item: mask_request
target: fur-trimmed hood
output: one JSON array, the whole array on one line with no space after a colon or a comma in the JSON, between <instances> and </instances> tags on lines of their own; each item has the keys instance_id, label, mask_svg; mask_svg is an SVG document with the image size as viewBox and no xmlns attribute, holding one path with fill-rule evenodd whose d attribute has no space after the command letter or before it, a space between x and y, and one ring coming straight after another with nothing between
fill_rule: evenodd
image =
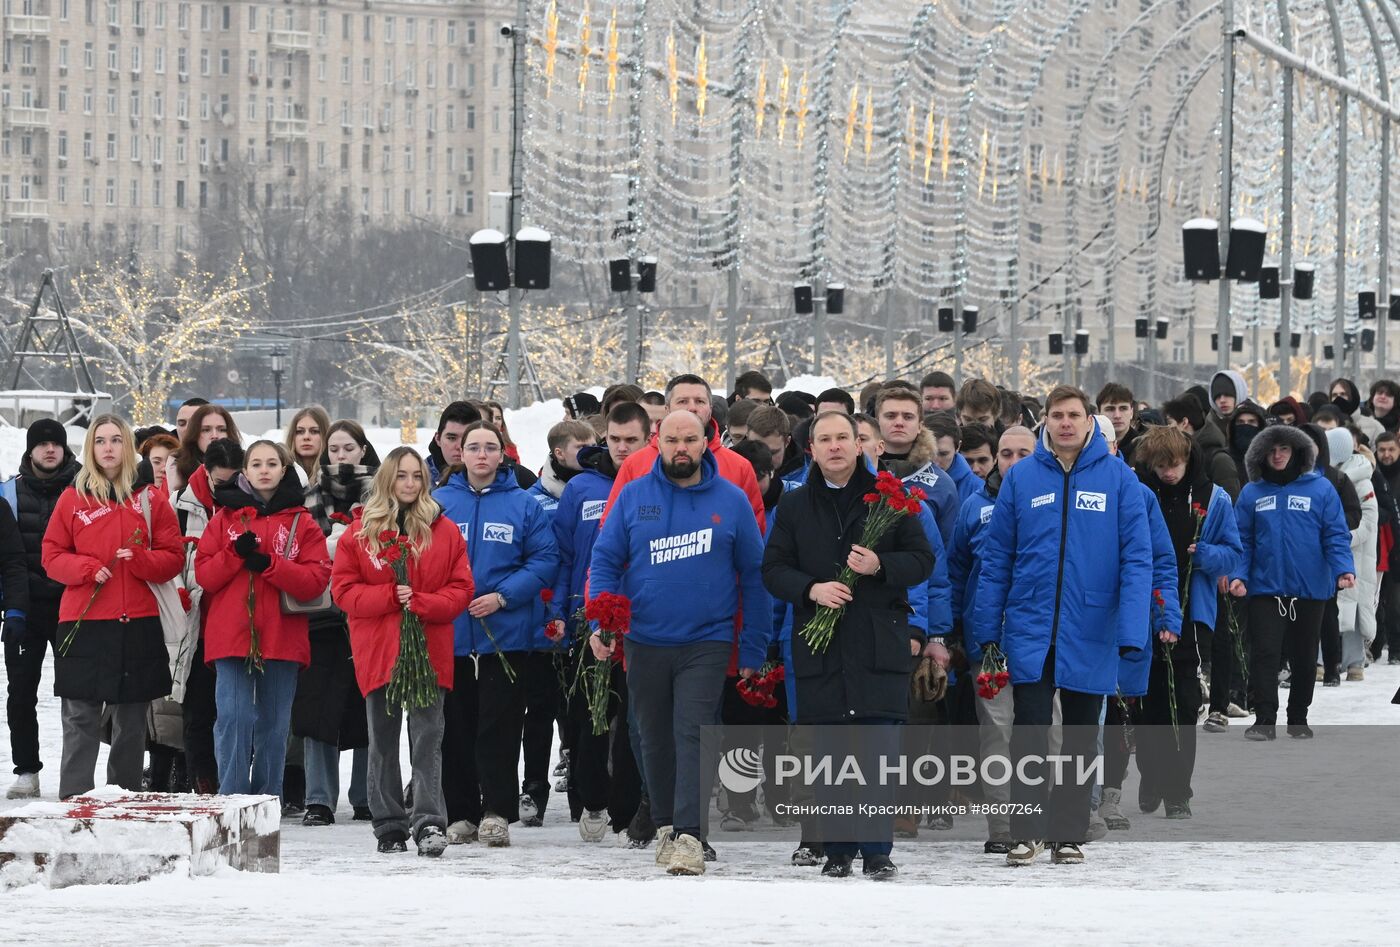
<instances>
[{"instance_id":1,"label":"fur-trimmed hood","mask_svg":"<svg viewBox=\"0 0 1400 947\"><path fill-rule=\"evenodd\" d=\"M1297 464L1298 477L1314 470L1317 458L1317 446L1307 433L1289 425L1276 424L1265 428L1250 443L1245 459L1246 471L1251 482L1261 480L1267 457L1275 445L1283 444L1293 448L1294 460L1290 466Z\"/></svg>"},{"instance_id":2,"label":"fur-trimmed hood","mask_svg":"<svg viewBox=\"0 0 1400 947\"><path fill-rule=\"evenodd\" d=\"M883 461L883 466L897 477L905 478L919 471L934 461L936 450L935 441L931 430L921 427L907 457L903 459L891 459L887 454Z\"/></svg>"}]
</instances>

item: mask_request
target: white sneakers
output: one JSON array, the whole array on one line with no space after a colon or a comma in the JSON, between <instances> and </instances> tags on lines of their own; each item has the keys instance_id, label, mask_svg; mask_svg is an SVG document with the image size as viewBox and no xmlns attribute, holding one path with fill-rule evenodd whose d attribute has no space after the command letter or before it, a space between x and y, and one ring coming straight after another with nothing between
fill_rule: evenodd
<instances>
[{"instance_id":1,"label":"white sneakers","mask_svg":"<svg viewBox=\"0 0 1400 947\"><path fill-rule=\"evenodd\" d=\"M668 868L674 849L673 828L670 824L658 827L656 839L657 849L655 859L657 865Z\"/></svg>"},{"instance_id":2,"label":"white sneakers","mask_svg":"<svg viewBox=\"0 0 1400 947\"><path fill-rule=\"evenodd\" d=\"M510 843L508 824L504 818L490 813L484 815L478 828L477 836L480 841L490 847L508 847Z\"/></svg>"},{"instance_id":3,"label":"white sneakers","mask_svg":"<svg viewBox=\"0 0 1400 947\"><path fill-rule=\"evenodd\" d=\"M578 823L579 833L583 841L595 843L601 842L605 836L608 824L607 814L602 811L584 811Z\"/></svg>"},{"instance_id":4,"label":"white sneakers","mask_svg":"<svg viewBox=\"0 0 1400 947\"><path fill-rule=\"evenodd\" d=\"M1006 857L1006 865L1013 867L1018 867L1032 864L1038 855L1044 851L1044 843L1040 840L1023 840L1015 843Z\"/></svg>"},{"instance_id":5,"label":"white sneakers","mask_svg":"<svg viewBox=\"0 0 1400 947\"><path fill-rule=\"evenodd\" d=\"M460 820L449 825L446 832L448 843L453 845L470 843L477 840L477 826L468 820Z\"/></svg>"},{"instance_id":6,"label":"white sneakers","mask_svg":"<svg viewBox=\"0 0 1400 947\"><path fill-rule=\"evenodd\" d=\"M23 773L18 775L15 781L6 794L6 798L15 799L38 798L40 793L39 777L37 773Z\"/></svg>"},{"instance_id":7,"label":"white sneakers","mask_svg":"<svg viewBox=\"0 0 1400 947\"><path fill-rule=\"evenodd\" d=\"M670 875L696 876L705 874L705 864L703 847L699 839L689 834L682 834L674 837L672 844L672 853L667 870Z\"/></svg>"}]
</instances>

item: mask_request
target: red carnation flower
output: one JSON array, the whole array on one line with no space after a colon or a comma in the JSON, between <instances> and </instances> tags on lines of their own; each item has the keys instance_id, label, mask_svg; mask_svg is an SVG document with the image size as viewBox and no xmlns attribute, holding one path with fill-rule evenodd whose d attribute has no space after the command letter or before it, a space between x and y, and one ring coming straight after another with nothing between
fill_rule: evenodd
<instances>
[{"instance_id":1,"label":"red carnation flower","mask_svg":"<svg viewBox=\"0 0 1400 947\"><path fill-rule=\"evenodd\" d=\"M871 504L879 502L880 498L880 493L872 492L864 495L862 499L866 504Z\"/></svg>"},{"instance_id":2,"label":"red carnation flower","mask_svg":"<svg viewBox=\"0 0 1400 947\"><path fill-rule=\"evenodd\" d=\"M920 487L911 487L908 492L909 496L918 501L922 502L927 500L927 494Z\"/></svg>"},{"instance_id":3,"label":"red carnation flower","mask_svg":"<svg viewBox=\"0 0 1400 947\"><path fill-rule=\"evenodd\" d=\"M630 629L631 617L631 603L627 597L616 593L602 592L593 597L587 604L584 616L590 621L596 622L601 630L612 634L623 635Z\"/></svg>"},{"instance_id":4,"label":"red carnation flower","mask_svg":"<svg viewBox=\"0 0 1400 947\"><path fill-rule=\"evenodd\" d=\"M249 520L257 518L257 509L251 506L247 506L239 510L236 515L242 519Z\"/></svg>"},{"instance_id":5,"label":"red carnation flower","mask_svg":"<svg viewBox=\"0 0 1400 947\"><path fill-rule=\"evenodd\" d=\"M192 599L188 589L181 587L178 590L179 598L183 609L187 614L192 608Z\"/></svg>"},{"instance_id":6,"label":"red carnation flower","mask_svg":"<svg viewBox=\"0 0 1400 947\"><path fill-rule=\"evenodd\" d=\"M392 564L398 562L402 556L402 550L397 544L386 547L382 553L382 558L384 562Z\"/></svg>"},{"instance_id":7,"label":"red carnation flower","mask_svg":"<svg viewBox=\"0 0 1400 947\"><path fill-rule=\"evenodd\" d=\"M541 601L547 604L552 602L554 598L554 591L550 588L543 588L540 593L540 597Z\"/></svg>"},{"instance_id":8,"label":"red carnation flower","mask_svg":"<svg viewBox=\"0 0 1400 947\"><path fill-rule=\"evenodd\" d=\"M564 638L565 632L561 623L552 621L547 623L545 627L545 635L548 640L552 642L558 642Z\"/></svg>"},{"instance_id":9,"label":"red carnation flower","mask_svg":"<svg viewBox=\"0 0 1400 947\"><path fill-rule=\"evenodd\" d=\"M395 542L399 535L396 531L387 529L380 532L378 539L381 544L390 544Z\"/></svg>"}]
</instances>

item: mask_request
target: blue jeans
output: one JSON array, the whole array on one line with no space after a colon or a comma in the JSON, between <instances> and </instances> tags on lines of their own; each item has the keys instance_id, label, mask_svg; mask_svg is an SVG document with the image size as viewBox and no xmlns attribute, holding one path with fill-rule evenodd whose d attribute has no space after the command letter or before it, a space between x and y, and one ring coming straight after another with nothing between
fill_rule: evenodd
<instances>
[{"instance_id":1,"label":"blue jeans","mask_svg":"<svg viewBox=\"0 0 1400 947\"><path fill-rule=\"evenodd\" d=\"M217 659L215 694L217 717L214 729L215 752L220 776L219 794L281 794L291 710L300 667L292 661L267 660L263 671L249 671L243 658Z\"/></svg>"},{"instance_id":2,"label":"blue jeans","mask_svg":"<svg viewBox=\"0 0 1400 947\"><path fill-rule=\"evenodd\" d=\"M304 739L304 763L306 779L306 805L319 804L335 810L340 796L340 751L337 745L323 742L309 737ZM368 763L368 748L357 748L352 751L352 764L348 798L352 806L368 807L367 777Z\"/></svg>"}]
</instances>

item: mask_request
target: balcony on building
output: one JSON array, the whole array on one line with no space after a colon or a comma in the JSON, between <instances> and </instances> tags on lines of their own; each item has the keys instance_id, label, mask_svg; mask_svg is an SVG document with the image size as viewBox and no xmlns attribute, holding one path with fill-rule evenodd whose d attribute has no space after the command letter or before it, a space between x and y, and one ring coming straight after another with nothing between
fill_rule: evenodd
<instances>
[{"instance_id":1,"label":"balcony on building","mask_svg":"<svg viewBox=\"0 0 1400 947\"><path fill-rule=\"evenodd\" d=\"M31 199L11 198L5 202L7 214L10 219L27 220L48 219L47 199Z\"/></svg>"},{"instance_id":2,"label":"balcony on building","mask_svg":"<svg viewBox=\"0 0 1400 947\"><path fill-rule=\"evenodd\" d=\"M309 31L291 30L273 30L268 33L268 49L292 53L305 52L309 53L311 46L311 35Z\"/></svg>"},{"instance_id":3,"label":"balcony on building","mask_svg":"<svg viewBox=\"0 0 1400 947\"><path fill-rule=\"evenodd\" d=\"M6 35L15 36L47 36L50 32L50 17L33 15L5 15L4 20L4 27Z\"/></svg>"},{"instance_id":4,"label":"balcony on building","mask_svg":"<svg viewBox=\"0 0 1400 947\"><path fill-rule=\"evenodd\" d=\"M274 118L269 120L269 136L274 139L306 140L308 134L308 120L301 118Z\"/></svg>"},{"instance_id":5,"label":"balcony on building","mask_svg":"<svg viewBox=\"0 0 1400 947\"><path fill-rule=\"evenodd\" d=\"M48 128L50 124L48 108L39 108L16 106L10 106L5 109L5 122L12 127Z\"/></svg>"}]
</instances>

